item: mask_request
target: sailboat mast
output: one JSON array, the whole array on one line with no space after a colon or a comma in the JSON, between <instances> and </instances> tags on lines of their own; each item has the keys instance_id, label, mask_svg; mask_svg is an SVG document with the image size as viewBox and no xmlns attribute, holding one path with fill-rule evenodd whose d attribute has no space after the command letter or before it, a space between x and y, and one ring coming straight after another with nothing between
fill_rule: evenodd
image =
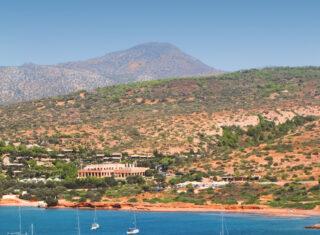
<instances>
[{"instance_id":1,"label":"sailboat mast","mask_svg":"<svg viewBox=\"0 0 320 235\"><path fill-rule=\"evenodd\" d=\"M223 217L223 213L222 215L222 235L224 235L224 230Z\"/></svg>"},{"instance_id":2,"label":"sailboat mast","mask_svg":"<svg viewBox=\"0 0 320 235\"><path fill-rule=\"evenodd\" d=\"M136 211L134 211L134 224L136 230Z\"/></svg>"},{"instance_id":3,"label":"sailboat mast","mask_svg":"<svg viewBox=\"0 0 320 235\"><path fill-rule=\"evenodd\" d=\"M22 234L22 230L21 217L21 207L19 207L19 234L21 235Z\"/></svg>"},{"instance_id":4,"label":"sailboat mast","mask_svg":"<svg viewBox=\"0 0 320 235\"><path fill-rule=\"evenodd\" d=\"M80 223L79 218L78 207L77 209L77 214L78 228L78 235L80 235Z\"/></svg>"}]
</instances>

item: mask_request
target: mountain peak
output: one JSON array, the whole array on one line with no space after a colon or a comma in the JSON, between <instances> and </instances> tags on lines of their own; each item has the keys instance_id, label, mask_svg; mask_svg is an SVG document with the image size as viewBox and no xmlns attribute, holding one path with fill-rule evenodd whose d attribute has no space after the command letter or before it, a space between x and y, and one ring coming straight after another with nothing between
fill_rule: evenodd
<instances>
[{"instance_id":1,"label":"mountain peak","mask_svg":"<svg viewBox=\"0 0 320 235\"><path fill-rule=\"evenodd\" d=\"M26 67L33 67L38 65L31 62L26 62L21 66Z\"/></svg>"},{"instance_id":2,"label":"mountain peak","mask_svg":"<svg viewBox=\"0 0 320 235\"><path fill-rule=\"evenodd\" d=\"M148 43L140 44L126 50L109 53L104 56L85 61L65 63L66 64L60 64L59 67L74 69L86 70L92 72L120 77L126 77L128 83L131 79L135 81L139 80L141 77L151 79L156 79L178 77L213 75L221 72L202 63L202 62L183 52L177 47L169 43L159 42L150 42Z\"/></svg>"},{"instance_id":3,"label":"mountain peak","mask_svg":"<svg viewBox=\"0 0 320 235\"><path fill-rule=\"evenodd\" d=\"M177 47L172 44L165 42L149 42L147 43L139 44L135 46L128 49L129 50L157 50L174 49L178 49Z\"/></svg>"},{"instance_id":4,"label":"mountain peak","mask_svg":"<svg viewBox=\"0 0 320 235\"><path fill-rule=\"evenodd\" d=\"M4 86L0 87L0 104L27 100L51 96L62 95L74 91L84 89L92 90L98 87L133 82L167 78L196 76L213 75L222 72L204 64L200 61L186 54L175 46L169 43L157 42L150 42L137 45L126 50L109 53L101 57L96 58L83 61L71 62L48 66L41 66L30 63L26 63L19 67L3 68L0 67L0 79L10 81Z\"/></svg>"}]
</instances>

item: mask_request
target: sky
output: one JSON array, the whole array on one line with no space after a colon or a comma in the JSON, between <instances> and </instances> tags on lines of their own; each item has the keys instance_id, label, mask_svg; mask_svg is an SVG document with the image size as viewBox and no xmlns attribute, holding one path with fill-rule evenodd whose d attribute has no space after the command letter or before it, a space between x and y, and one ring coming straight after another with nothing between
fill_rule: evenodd
<instances>
[{"instance_id":1,"label":"sky","mask_svg":"<svg viewBox=\"0 0 320 235\"><path fill-rule=\"evenodd\" d=\"M215 68L230 71L252 68L260 68L268 66L291 66L320 65L320 0L314 0L99 0L56 0L52 1L36 0L0 0L0 66L21 65L26 62L41 64L53 64L62 62L83 60L100 56L110 52L127 49L138 44L149 42L170 42L188 54Z\"/></svg>"}]
</instances>

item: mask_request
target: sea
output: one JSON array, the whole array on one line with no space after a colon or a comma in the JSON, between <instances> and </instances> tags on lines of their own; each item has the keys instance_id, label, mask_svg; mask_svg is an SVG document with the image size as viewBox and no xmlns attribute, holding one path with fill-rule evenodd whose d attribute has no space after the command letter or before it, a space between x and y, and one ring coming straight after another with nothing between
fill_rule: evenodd
<instances>
[{"instance_id":1,"label":"sea","mask_svg":"<svg viewBox=\"0 0 320 235\"><path fill-rule=\"evenodd\" d=\"M297 218L293 217L274 217L257 214L251 214L210 212L206 213L164 212L136 212L137 227L140 231L139 235L218 235L223 232L223 235L289 235L320 234L320 230L309 230L303 227L310 226L320 222L320 217ZM95 210L73 209L42 209L30 207L20 207L21 213L19 213L19 207L0 207L0 235L7 235L8 233L19 232L19 214L21 214L21 223L22 233L31 234L31 225L33 224L35 235L78 235L78 217L80 226L80 234L85 235L125 235L128 228L133 226L134 216L134 212L128 211L96 210L97 221L100 225L99 230L91 231L90 228L95 216Z\"/></svg>"}]
</instances>

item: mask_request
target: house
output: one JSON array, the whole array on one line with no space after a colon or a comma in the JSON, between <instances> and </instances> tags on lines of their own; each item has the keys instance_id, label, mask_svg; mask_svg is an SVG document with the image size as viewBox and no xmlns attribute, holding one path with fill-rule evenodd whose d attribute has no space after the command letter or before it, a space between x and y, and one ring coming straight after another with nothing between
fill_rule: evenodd
<instances>
[{"instance_id":1,"label":"house","mask_svg":"<svg viewBox=\"0 0 320 235\"><path fill-rule=\"evenodd\" d=\"M218 177L218 181L231 182L237 182L252 181L256 181L260 179L260 176L255 176L249 177L241 176L235 177L237 176L224 176L222 177Z\"/></svg>"},{"instance_id":2,"label":"house","mask_svg":"<svg viewBox=\"0 0 320 235\"><path fill-rule=\"evenodd\" d=\"M15 162L11 163L10 161L10 157L9 156L11 155L5 155L3 158L3 165L6 166L18 167L16 168L21 167L23 166L23 164Z\"/></svg>"},{"instance_id":3,"label":"house","mask_svg":"<svg viewBox=\"0 0 320 235\"><path fill-rule=\"evenodd\" d=\"M49 167L53 166L52 160L53 161L51 158L41 158L41 160L37 161L37 166L44 166Z\"/></svg>"},{"instance_id":4,"label":"house","mask_svg":"<svg viewBox=\"0 0 320 235\"><path fill-rule=\"evenodd\" d=\"M24 160L23 159L27 161L31 160L32 159L34 158L30 156L18 156L20 157L16 157L16 160L20 162L22 161L20 160Z\"/></svg>"},{"instance_id":5,"label":"house","mask_svg":"<svg viewBox=\"0 0 320 235\"><path fill-rule=\"evenodd\" d=\"M149 155L130 155L130 158L135 159L147 159L152 158L155 156Z\"/></svg>"},{"instance_id":6,"label":"house","mask_svg":"<svg viewBox=\"0 0 320 235\"><path fill-rule=\"evenodd\" d=\"M15 170L14 172L13 170L13 175L16 176L22 173L22 171L20 170Z\"/></svg>"},{"instance_id":7,"label":"house","mask_svg":"<svg viewBox=\"0 0 320 235\"><path fill-rule=\"evenodd\" d=\"M114 157L121 157L122 159L122 154L120 153L114 153L109 156Z\"/></svg>"},{"instance_id":8,"label":"house","mask_svg":"<svg viewBox=\"0 0 320 235\"><path fill-rule=\"evenodd\" d=\"M186 188L188 184L190 184L196 189L201 189L199 190L210 188L222 187L228 184L228 182L214 182L203 180L202 182L194 181L189 181L175 185L175 188Z\"/></svg>"},{"instance_id":9,"label":"house","mask_svg":"<svg viewBox=\"0 0 320 235\"><path fill-rule=\"evenodd\" d=\"M56 157L57 158L64 158L65 156L66 155L59 153L61 154L57 154Z\"/></svg>"},{"instance_id":10,"label":"house","mask_svg":"<svg viewBox=\"0 0 320 235\"><path fill-rule=\"evenodd\" d=\"M105 154L96 154L96 157L101 157L101 158L105 157Z\"/></svg>"},{"instance_id":11,"label":"house","mask_svg":"<svg viewBox=\"0 0 320 235\"><path fill-rule=\"evenodd\" d=\"M107 161L121 162L121 157L116 157L106 156L108 157L104 157L103 160L109 162Z\"/></svg>"},{"instance_id":12,"label":"house","mask_svg":"<svg viewBox=\"0 0 320 235\"><path fill-rule=\"evenodd\" d=\"M104 161L112 161L121 162L122 156L122 154L120 153L116 153L109 155L105 155L103 158Z\"/></svg>"},{"instance_id":13,"label":"house","mask_svg":"<svg viewBox=\"0 0 320 235\"><path fill-rule=\"evenodd\" d=\"M27 147L25 148L30 149L36 147L41 147L37 144L29 144L25 146Z\"/></svg>"}]
</instances>

